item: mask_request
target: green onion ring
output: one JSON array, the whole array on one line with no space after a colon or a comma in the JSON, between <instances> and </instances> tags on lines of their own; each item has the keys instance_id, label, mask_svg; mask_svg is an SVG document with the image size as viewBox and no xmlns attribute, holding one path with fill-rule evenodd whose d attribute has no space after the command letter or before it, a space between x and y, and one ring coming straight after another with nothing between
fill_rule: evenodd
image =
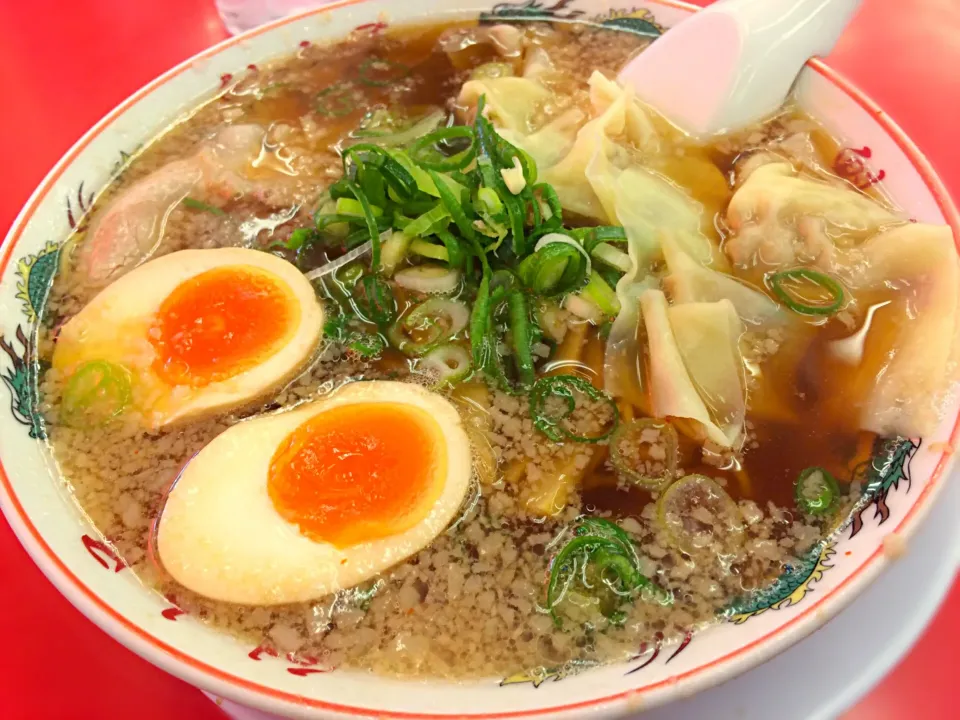
<instances>
[{"instance_id":1,"label":"green onion ring","mask_svg":"<svg viewBox=\"0 0 960 720\"><path fill-rule=\"evenodd\" d=\"M840 283L824 273L806 268L798 268L774 273L767 278L769 286L778 299L790 309L798 314L819 316L832 315L844 304L844 291ZM828 291L833 299L829 305L809 305L795 300L783 286L784 281L796 279L806 280Z\"/></svg>"},{"instance_id":2,"label":"green onion ring","mask_svg":"<svg viewBox=\"0 0 960 720\"><path fill-rule=\"evenodd\" d=\"M120 415L130 404L132 396L131 378L128 370L123 366L103 360L90 360L78 366L67 382L61 398L61 415L66 424L75 427L103 424Z\"/></svg>"},{"instance_id":3,"label":"green onion ring","mask_svg":"<svg viewBox=\"0 0 960 720\"><path fill-rule=\"evenodd\" d=\"M806 514L816 516L826 515L834 508L840 495L840 490L837 482L833 475L821 467L815 466L804 469L799 475L795 485L795 496L798 507ZM814 483L814 487L809 486Z\"/></svg>"},{"instance_id":4,"label":"green onion ring","mask_svg":"<svg viewBox=\"0 0 960 720\"><path fill-rule=\"evenodd\" d=\"M358 70L358 77L361 82L367 85L375 87L386 87L400 80L410 74L411 68L404 64L388 59L373 57L368 57L363 61ZM373 72L380 70L389 71L396 71L392 76L388 76L380 79L373 79Z\"/></svg>"},{"instance_id":5,"label":"green onion ring","mask_svg":"<svg viewBox=\"0 0 960 720\"><path fill-rule=\"evenodd\" d=\"M379 266L380 258L380 231L368 200L366 196L357 184L352 181L347 180L346 185L354 195L361 205L368 235L371 243L371 267L375 272Z\"/></svg>"},{"instance_id":6,"label":"green onion ring","mask_svg":"<svg viewBox=\"0 0 960 720\"><path fill-rule=\"evenodd\" d=\"M378 275L374 274L369 274L363 276L354 288L351 300L360 316L364 319L380 325L391 323L395 319L397 311L397 303L389 284Z\"/></svg>"},{"instance_id":7,"label":"green onion ring","mask_svg":"<svg viewBox=\"0 0 960 720\"><path fill-rule=\"evenodd\" d=\"M540 378L532 387L529 397L529 410L535 426L539 430L550 439L556 442L567 440L591 443L598 442L611 436L619 425L619 411L616 404L610 396L596 388L584 378L572 375L556 375ZM573 395L575 389L593 400L606 402L613 412L613 422L607 430L596 436L582 436L572 433L562 426L562 422L575 410L576 401ZM552 396L563 399L568 409L557 418L549 417L546 413L546 402Z\"/></svg>"},{"instance_id":8,"label":"green onion ring","mask_svg":"<svg viewBox=\"0 0 960 720\"><path fill-rule=\"evenodd\" d=\"M616 470L634 484L655 491L661 490L674 479L678 463L678 436L674 427L664 420L649 418L638 418L619 426L609 441L610 462ZM660 434L660 438L665 446L666 457L664 461L666 468L661 477L650 477L638 472L624 456L621 443L629 436L642 434L646 429L656 429Z\"/></svg>"},{"instance_id":9,"label":"green onion ring","mask_svg":"<svg viewBox=\"0 0 960 720\"><path fill-rule=\"evenodd\" d=\"M317 93L317 103L316 108L317 112L326 117L343 117L353 112L357 107L355 88L350 82L339 82Z\"/></svg>"},{"instance_id":10,"label":"green onion ring","mask_svg":"<svg viewBox=\"0 0 960 720\"><path fill-rule=\"evenodd\" d=\"M440 172L446 172L464 169L476 158L476 141L473 128L465 126L453 126L440 129L426 135L417 140L408 150L411 159L423 168ZM464 150L451 156L445 156L435 148L440 142L462 138L470 139L470 145Z\"/></svg>"}]
</instances>

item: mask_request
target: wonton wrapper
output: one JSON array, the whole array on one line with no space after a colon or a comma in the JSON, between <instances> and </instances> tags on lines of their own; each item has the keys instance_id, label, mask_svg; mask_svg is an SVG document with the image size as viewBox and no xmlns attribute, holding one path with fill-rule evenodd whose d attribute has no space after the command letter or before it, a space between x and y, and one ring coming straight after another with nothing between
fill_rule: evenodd
<instances>
[{"instance_id":1,"label":"wonton wrapper","mask_svg":"<svg viewBox=\"0 0 960 720\"><path fill-rule=\"evenodd\" d=\"M653 416L664 418L680 418L693 421L699 440L710 440L723 447L735 447L742 437L745 411L745 396L742 361L738 346L742 326L732 303L726 300L710 303L689 303L669 307L664 293L657 290L647 290L639 297L649 346L649 391Z\"/></svg>"},{"instance_id":2,"label":"wonton wrapper","mask_svg":"<svg viewBox=\"0 0 960 720\"><path fill-rule=\"evenodd\" d=\"M670 235L665 233L660 242L669 272L663 280L664 286L675 304L729 300L742 320L753 325L760 325L772 322L780 323L785 320L783 311L771 298L735 277L711 269L695 261Z\"/></svg>"},{"instance_id":3,"label":"wonton wrapper","mask_svg":"<svg viewBox=\"0 0 960 720\"><path fill-rule=\"evenodd\" d=\"M472 107L476 106L481 96L485 96L485 106L484 115L498 128L524 135L530 133L529 120L540 106L553 96L541 83L525 78L506 76L508 77L489 78L469 80L462 86L458 100L459 105Z\"/></svg>"},{"instance_id":4,"label":"wonton wrapper","mask_svg":"<svg viewBox=\"0 0 960 720\"><path fill-rule=\"evenodd\" d=\"M800 176L790 163L771 163L755 168L730 201L727 211L727 221L734 234L725 244L725 250L733 264L743 267L759 264L777 267L799 263L813 263L826 270L830 269L836 249L858 244L884 227L899 223L904 220L870 198L850 187L846 188Z\"/></svg>"},{"instance_id":5,"label":"wonton wrapper","mask_svg":"<svg viewBox=\"0 0 960 720\"><path fill-rule=\"evenodd\" d=\"M867 395L859 399L860 427L882 435L925 436L934 432L942 416L943 406L956 379L960 354L960 264L950 227L920 224L909 224L880 233L857 249L838 259L838 271L854 289L883 289L891 283L899 287L890 305L876 311L888 315L884 320L896 329L884 353L882 369L873 377L865 378Z\"/></svg>"}]
</instances>

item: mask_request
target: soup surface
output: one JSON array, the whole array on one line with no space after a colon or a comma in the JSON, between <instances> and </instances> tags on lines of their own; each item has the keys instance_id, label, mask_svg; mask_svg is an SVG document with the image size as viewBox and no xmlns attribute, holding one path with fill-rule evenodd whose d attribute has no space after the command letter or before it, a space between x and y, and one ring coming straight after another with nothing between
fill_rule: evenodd
<instances>
[{"instance_id":1,"label":"soup surface","mask_svg":"<svg viewBox=\"0 0 960 720\"><path fill-rule=\"evenodd\" d=\"M399 675L455 678L547 672L630 658L645 641L673 642L722 618L843 524L857 504L871 456L884 438L927 433L955 373L957 268L949 231L907 222L873 182L838 170L838 144L812 119L789 105L759 126L702 143L688 138L612 81L618 69L650 40L630 33L573 24L460 24L358 31L334 46L303 46L295 56L236 75L217 95L141 149L104 192L70 244L50 294L42 329L43 404L52 452L81 507L139 577L186 612L265 649L335 666ZM915 342L937 336L916 366Z\"/></svg>"}]
</instances>

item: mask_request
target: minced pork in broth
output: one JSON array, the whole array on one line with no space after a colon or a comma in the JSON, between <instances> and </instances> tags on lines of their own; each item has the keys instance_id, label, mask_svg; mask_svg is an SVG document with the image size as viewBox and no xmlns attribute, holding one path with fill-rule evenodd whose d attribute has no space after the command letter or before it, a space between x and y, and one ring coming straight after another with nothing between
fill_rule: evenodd
<instances>
[{"instance_id":1,"label":"minced pork in broth","mask_svg":"<svg viewBox=\"0 0 960 720\"><path fill-rule=\"evenodd\" d=\"M676 477L698 474L712 479L732 498L742 519L732 542L724 518L701 505L695 518L706 542L680 548L656 510L660 491L629 482L611 461L608 443L553 442L535 427L525 395L512 394L473 378L449 390L475 445L474 485L458 519L426 548L368 583L313 602L251 608L208 600L171 581L151 554L151 536L167 491L185 463L212 439L243 418L293 407L350 381L388 378L421 382L402 353L390 347L370 361L331 339L308 371L264 405L151 432L127 416L97 427L70 427L59 419L64 379L51 369L42 378L43 409L56 462L83 510L138 576L190 615L243 637L250 644L337 666L405 676L468 678L623 660L656 637L668 644L717 619L736 599L773 581L793 559L833 530L845 513L816 517L796 509L793 486L799 474L813 465L830 471L843 485L842 508L850 508L859 495L850 471L868 455L873 435L823 417L815 400L821 379L816 368L802 375L809 387L796 389L792 369L817 360L811 346L838 336L858 318L840 315L793 330L781 327L751 330L741 339L749 395L744 446L736 452L678 434ZM256 123L269 128L258 163L289 175L291 181L258 195L224 200L211 210L181 203L168 215L156 256L182 249L243 245L277 252L308 271L341 252L325 246L296 254L282 247L295 229L311 225L318 195L343 172L339 153L354 133L390 111L390 121L402 127L438 107L469 123L471 109L456 105L461 86L478 67L500 62L520 73L521 53L504 52L504 44L521 41L526 57L540 47L548 57L555 103L539 108L541 125L589 99L588 78L594 69L611 76L649 41L633 34L577 25L522 24L516 34L491 41L485 28L464 24L356 32L337 46L302 46L295 56L245 71L227 82L222 92L136 153L81 226L77 246L104 202L158 168L188 155L225 124ZM704 207L703 231L719 246L728 231L723 217L744 158L769 149L821 170L829 167L838 147L814 121L789 107L762 125L704 146L682 141L670 127L662 131L676 142L675 156L661 156L652 167L683 188ZM595 598L569 593L559 623L548 613L546 587L550 564L582 514L614 520L636 544L639 570L654 584L614 615L599 612ZM538 375L573 373L603 388L606 327L559 310L562 333L539 344ZM58 328L101 289L66 261L53 286L45 317L41 356L50 357ZM413 68L408 76L390 84L352 85L319 110L339 81L372 56ZM567 427L576 435L597 435L612 422L612 410L606 402L580 395ZM655 428L621 454L644 474L662 472L669 449ZM621 423L648 414L643 404L617 399ZM710 171L684 178L681 157L700 156ZM595 225L589 218L564 213L568 225ZM740 276L763 289L763 279L746 270ZM414 294L396 291L401 306L417 301ZM656 587L673 593L673 602L663 603ZM634 358L642 377L646 357ZM791 140L809 141L794 153Z\"/></svg>"}]
</instances>

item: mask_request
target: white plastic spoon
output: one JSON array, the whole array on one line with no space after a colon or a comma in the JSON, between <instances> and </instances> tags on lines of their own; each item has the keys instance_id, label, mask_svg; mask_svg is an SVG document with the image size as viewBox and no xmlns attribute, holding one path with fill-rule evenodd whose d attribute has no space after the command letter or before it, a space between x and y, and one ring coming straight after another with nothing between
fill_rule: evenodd
<instances>
[{"instance_id":1,"label":"white plastic spoon","mask_svg":"<svg viewBox=\"0 0 960 720\"><path fill-rule=\"evenodd\" d=\"M803 64L811 57L829 53L862 0L720 0L671 29L622 69L618 77L622 84L634 87L638 97L658 110L692 136L701 137L747 126L770 114L782 104Z\"/></svg>"}]
</instances>

